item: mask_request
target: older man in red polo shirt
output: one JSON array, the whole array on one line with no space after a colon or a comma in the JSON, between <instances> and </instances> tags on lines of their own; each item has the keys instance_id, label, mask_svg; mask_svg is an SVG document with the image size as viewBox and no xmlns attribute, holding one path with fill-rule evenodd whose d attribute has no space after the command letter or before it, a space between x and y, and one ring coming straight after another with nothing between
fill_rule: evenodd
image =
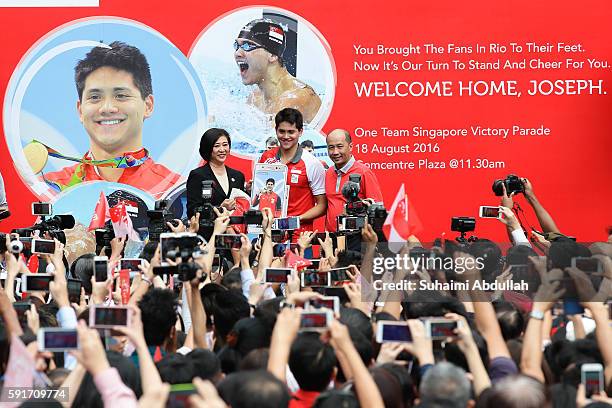
<instances>
[{"instance_id":1,"label":"older man in red polo shirt","mask_svg":"<svg viewBox=\"0 0 612 408\"><path fill-rule=\"evenodd\" d=\"M329 157L333 161L334 165L327 169L325 176L325 188L328 204L326 219L326 230L332 232L337 231L337 217L344 213L344 208L346 201L342 194L342 187L349 179L349 175L353 174L357 174L361 176L359 198L363 199L368 198L372 199L376 202L383 202L383 197L378 182L373 172L361 162L356 161L352 153L353 145L351 137L349 132L343 129L336 129L329 133L326 139Z\"/></svg>"}]
</instances>

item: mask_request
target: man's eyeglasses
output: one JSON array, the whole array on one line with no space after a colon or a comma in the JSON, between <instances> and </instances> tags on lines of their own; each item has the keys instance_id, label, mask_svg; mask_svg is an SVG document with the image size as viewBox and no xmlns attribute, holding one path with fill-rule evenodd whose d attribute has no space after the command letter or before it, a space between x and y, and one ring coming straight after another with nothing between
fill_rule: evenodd
<instances>
[{"instance_id":1,"label":"man's eyeglasses","mask_svg":"<svg viewBox=\"0 0 612 408\"><path fill-rule=\"evenodd\" d=\"M249 52L256 49L263 48L261 45L258 45L253 43L247 42L243 42L242 44L238 44L236 40L233 45L235 51L238 51L238 49L241 49L246 52Z\"/></svg>"}]
</instances>

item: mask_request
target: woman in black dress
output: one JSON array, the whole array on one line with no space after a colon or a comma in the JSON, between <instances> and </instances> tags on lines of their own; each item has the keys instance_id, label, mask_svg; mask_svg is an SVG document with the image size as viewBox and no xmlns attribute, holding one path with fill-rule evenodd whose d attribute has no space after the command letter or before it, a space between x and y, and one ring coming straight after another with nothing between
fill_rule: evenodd
<instances>
[{"instance_id":1,"label":"woman in black dress","mask_svg":"<svg viewBox=\"0 0 612 408\"><path fill-rule=\"evenodd\" d=\"M235 205L235 200L229 198L233 188L245 191L245 177L243 173L237 170L225 166L225 161L230 154L231 146L231 140L229 135L224 129L212 128L206 131L201 138L199 151L202 158L206 161L205 165L191 171L188 177L186 186L187 200L187 213L190 218L195 214L197 208L204 204L202 196L202 181L213 181L211 204L215 206L221 206L233 211Z\"/></svg>"}]
</instances>

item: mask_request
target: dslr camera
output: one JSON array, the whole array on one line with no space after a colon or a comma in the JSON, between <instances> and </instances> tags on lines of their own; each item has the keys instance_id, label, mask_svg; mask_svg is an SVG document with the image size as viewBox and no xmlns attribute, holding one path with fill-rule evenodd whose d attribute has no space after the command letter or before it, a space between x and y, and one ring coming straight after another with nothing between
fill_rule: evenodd
<instances>
[{"instance_id":1,"label":"dslr camera","mask_svg":"<svg viewBox=\"0 0 612 408\"><path fill-rule=\"evenodd\" d=\"M68 214L59 214L51 217L51 205L47 203L35 203L32 207L32 215L40 215L41 221L31 227L14 229L11 232L19 234L20 237L29 237L33 235L35 231L39 231L41 238L46 232L52 240L54 238L66 245L66 237L63 230L74 228L75 224L75 220L73 216ZM45 211L39 211L44 206Z\"/></svg>"},{"instance_id":2,"label":"dslr camera","mask_svg":"<svg viewBox=\"0 0 612 408\"><path fill-rule=\"evenodd\" d=\"M215 207L211 203L212 194L214 182L210 180L202 181L202 194L203 204L195 209L195 213L200 213L199 224L200 228L210 228L214 226L214 222L217 216L214 210Z\"/></svg>"},{"instance_id":3,"label":"dslr camera","mask_svg":"<svg viewBox=\"0 0 612 408\"><path fill-rule=\"evenodd\" d=\"M504 179L497 179L493 182L492 189L496 196L503 196L503 186L505 186L507 194L509 195L512 193L525 193L525 188L522 179L516 175L510 174Z\"/></svg>"},{"instance_id":4,"label":"dslr camera","mask_svg":"<svg viewBox=\"0 0 612 408\"><path fill-rule=\"evenodd\" d=\"M169 212L167 208L168 202L165 200L159 200L155 202L154 210L147 210L147 216L149 219L148 233L149 231L149 241L160 241L160 234L171 231L166 222L173 222L174 218L173 214Z\"/></svg>"}]
</instances>

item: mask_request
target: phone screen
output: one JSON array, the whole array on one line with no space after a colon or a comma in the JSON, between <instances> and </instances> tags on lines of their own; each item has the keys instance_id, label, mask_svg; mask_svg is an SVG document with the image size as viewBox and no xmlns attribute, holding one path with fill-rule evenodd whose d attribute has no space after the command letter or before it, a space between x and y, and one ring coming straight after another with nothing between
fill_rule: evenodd
<instances>
[{"instance_id":1,"label":"phone screen","mask_svg":"<svg viewBox=\"0 0 612 408\"><path fill-rule=\"evenodd\" d=\"M347 273L348 268L338 268L336 269L331 269L330 272L331 279L332 283L337 284L335 283L350 282L352 281Z\"/></svg>"},{"instance_id":2,"label":"phone screen","mask_svg":"<svg viewBox=\"0 0 612 408\"><path fill-rule=\"evenodd\" d=\"M78 348L78 335L76 329L70 330L62 330L44 331L44 346L46 350L72 350Z\"/></svg>"},{"instance_id":3,"label":"phone screen","mask_svg":"<svg viewBox=\"0 0 612 408\"><path fill-rule=\"evenodd\" d=\"M573 259L575 267L585 272L599 272L599 259L595 258L583 257L578 257Z\"/></svg>"},{"instance_id":4,"label":"phone screen","mask_svg":"<svg viewBox=\"0 0 612 408\"><path fill-rule=\"evenodd\" d=\"M55 249L55 241L51 240L37 239L32 240L34 247L33 252L37 253L52 254L54 253Z\"/></svg>"},{"instance_id":5,"label":"phone screen","mask_svg":"<svg viewBox=\"0 0 612 408\"><path fill-rule=\"evenodd\" d=\"M333 311L335 310L335 300L336 298L331 297L326 299L314 298L309 300L309 306L316 309L325 308L329 309Z\"/></svg>"},{"instance_id":6,"label":"phone screen","mask_svg":"<svg viewBox=\"0 0 612 408\"><path fill-rule=\"evenodd\" d=\"M240 241L241 236L232 234L220 234L215 237L215 246L218 248L227 248L225 249L240 248L241 246L241 239Z\"/></svg>"},{"instance_id":7,"label":"phone screen","mask_svg":"<svg viewBox=\"0 0 612 408\"><path fill-rule=\"evenodd\" d=\"M97 282L103 282L107 280L108 276L108 261L106 260L94 260L94 264L95 280Z\"/></svg>"},{"instance_id":8,"label":"phone screen","mask_svg":"<svg viewBox=\"0 0 612 408\"><path fill-rule=\"evenodd\" d=\"M128 308L112 307L96 307L94 317L94 327L109 326L126 326L127 324Z\"/></svg>"},{"instance_id":9,"label":"phone screen","mask_svg":"<svg viewBox=\"0 0 612 408\"><path fill-rule=\"evenodd\" d=\"M181 408L190 406L189 401L189 397L197 392L194 385L190 383L184 384L175 384L171 385L170 393L169 393L167 402L166 403L166 407L173 408Z\"/></svg>"},{"instance_id":10,"label":"phone screen","mask_svg":"<svg viewBox=\"0 0 612 408\"><path fill-rule=\"evenodd\" d=\"M327 318L328 314L325 312L303 312L301 315L300 329L310 329L314 328L318 329L327 327Z\"/></svg>"},{"instance_id":11,"label":"phone screen","mask_svg":"<svg viewBox=\"0 0 612 408\"><path fill-rule=\"evenodd\" d=\"M136 272L140 271L139 266L141 265L142 261L141 259L121 259L120 264L120 269L127 269L127 270Z\"/></svg>"},{"instance_id":12,"label":"phone screen","mask_svg":"<svg viewBox=\"0 0 612 408\"><path fill-rule=\"evenodd\" d=\"M392 324L378 323L382 325L382 340L385 342L411 342L412 340L411 333L408 325L401 324Z\"/></svg>"},{"instance_id":13,"label":"phone screen","mask_svg":"<svg viewBox=\"0 0 612 408\"><path fill-rule=\"evenodd\" d=\"M80 301L80 295L82 284L81 280L73 279L68 279L67 284L69 299L71 303L77 303L77 305Z\"/></svg>"},{"instance_id":14,"label":"phone screen","mask_svg":"<svg viewBox=\"0 0 612 408\"><path fill-rule=\"evenodd\" d=\"M49 283L53 280L53 276L47 275L32 274L30 275L23 275L26 280L26 285L27 291L49 291Z\"/></svg>"},{"instance_id":15,"label":"phone screen","mask_svg":"<svg viewBox=\"0 0 612 408\"><path fill-rule=\"evenodd\" d=\"M322 287L329 286L329 274L330 273L326 272L306 271L302 273L302 279L303 287Z\"/></svg>"},{"instance_id":16,"label":"phone screen","mask_svg":"<svg viewBox=\"0 0 612 408\"><path fill-rule=\"evenodd\" d=\"M265 269L266 276L265 281L269 283L287 283L288 279L288 275L291 273L291 269L273 268Z\"/></svg>"},{"instance_id":17,"label":"phone screen","mask_svg":"<svg viewBox=\"0 0 612 408\"><path fill-rule=\"evenodd\" d=\"M453 332L457 327L457 321L441 322L434 322L432 321L430 325L430 336L433 340L433 338L443 339L449 337L454 337L457 335Z\"/></svg>"},{"instance_id":18,"label":"phone screen","mask_svg":"<svg viewBox=\"0 0 612 408\"><path fill-rule=\"evenodd\" d=\"M597 371L584 371L585 389L587 398L591 397L594 394L599 394L601 391L601 382L600 384L601 376L601 372Z\"/></svg>"},{"instance_id":19,"label":"phone screen","mask_svg":"<svg viewBox=\"0 0 612 408\"><path fill-rule=\"evenodd\" d=\"M500 211L499 207L495 207L483 206L481 208L481 212L480 216L483 218L498 218L500 213Z\"/></svg>"},{"instance_id":20,"label":"phone screen","mask_svg":"<svg viewBox=\"0 0 612 408\"><path fill-rule=\"evenodd\" d=\"M35 215L42 215L46 216L51 214L51 204L49 203L32 203L32 214Z\"/></svg>"}]
</instances>

